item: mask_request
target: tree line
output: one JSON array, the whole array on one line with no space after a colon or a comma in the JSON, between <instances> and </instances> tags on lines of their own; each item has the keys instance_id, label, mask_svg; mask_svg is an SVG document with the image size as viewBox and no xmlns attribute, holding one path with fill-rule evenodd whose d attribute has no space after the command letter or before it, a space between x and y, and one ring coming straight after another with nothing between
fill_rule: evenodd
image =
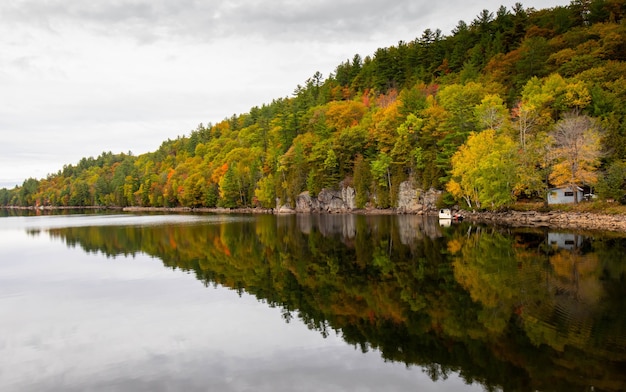
<instances>
[{"instance_id":1,"label":"tree line","mask_svg":"<svg viewBox=\"0 0 626 392\"><path fill-rule=\"evenodd\" d=\"M327 78L318 72L294 89L293 96L280 98L214 124L201 124L187 135L163 142L156 151L139 155L106 152L95 158L86 158L42 179L28 178L20 187L0 190L0 205L41 206L275 207L277 201L292 204L303 190L314 196L322 189L350 186L356 190L357 207L389 208L395 205L400 182L409 180L419 187L445 190L442 204L462 203L473 208L499 208L522 198L544 198L551 186L590 186L599 197L621 200L626 194L626 82L626 2L622 0L573 0L569 5L539 10L516 5L510 9L501 6L495 13L484 9L470 24L461 20L449 36L427 29L415 40L383 48L364 58L358 55L339 64Z\"/></svg>"}]
</instances>

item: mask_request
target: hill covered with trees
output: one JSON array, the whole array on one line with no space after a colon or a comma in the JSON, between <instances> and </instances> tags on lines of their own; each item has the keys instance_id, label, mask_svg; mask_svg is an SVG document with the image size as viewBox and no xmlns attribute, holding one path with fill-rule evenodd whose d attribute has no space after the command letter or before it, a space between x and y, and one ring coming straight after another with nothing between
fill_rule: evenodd
<instances>
[{"instance_id":1,"label":"hill covered with trees","mask_svg":"<svg viewBox=\"0 0 626 392\"><path fill-rule=\"evenodd\" d=\"M356 190L356 207L394 207L400 182L410 180L418 187L445 190L443 203L463 203L474 208L499 208L522 198L543 198L552 186L591 186L600 197L620 200L626 195L626 76L626 0L574 0L567 6L538 10L516 4L512 9L484 10L469 23L461 20L449 36L427 29L415 40L383 48L363 58L359 54L340 64L328 78L317 72L296 89L291 97L281 98L215 124L200 125L188 135L164 142L156 151L140 155L104 153L96 158L86 158L42 179L27 178L20 188L0 190L0 205L55 206L275 207L277 198L291 204L303 190L315 196L321 189L351 186Z\"/></svg>"}]
</instances>

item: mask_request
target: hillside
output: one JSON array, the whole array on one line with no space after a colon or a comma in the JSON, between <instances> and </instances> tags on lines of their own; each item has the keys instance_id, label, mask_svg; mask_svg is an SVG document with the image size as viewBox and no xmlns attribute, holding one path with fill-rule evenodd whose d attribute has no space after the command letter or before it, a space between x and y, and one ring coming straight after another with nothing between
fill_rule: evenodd
<instances>
[{"instance_id":1,"label":"hillside","mask_svg":"<svg viewBox=\"0 0 626 392\"><path fill-rule=\"evenodd\" d=\"M574 0L569 6L538 10L516 5L513 9L483 10L471 23L460 21L449 37L428 29L412 42L401 42L362 58L359 54L337 66L335 72L325 77L318 72L295 89L291 97L280 98L215 124L200 125L186 136L164 141L157 151L140 155L104 153L96 158L84 158L43 179L28 179L18 188L0 190L0 205L35 206L100 206L275 207L277 197L283 203L292 201L304 190L315 196L321 189L351 186L356 190L356 207L394 207L400 182L411 180L417 187L446 190L443 203L464 203L473 207L497 208L523 198L543 198L552 186L592 187L599 197L621 200L626 193L626 42L626 0Z\"/></svg>"}]
</instances>

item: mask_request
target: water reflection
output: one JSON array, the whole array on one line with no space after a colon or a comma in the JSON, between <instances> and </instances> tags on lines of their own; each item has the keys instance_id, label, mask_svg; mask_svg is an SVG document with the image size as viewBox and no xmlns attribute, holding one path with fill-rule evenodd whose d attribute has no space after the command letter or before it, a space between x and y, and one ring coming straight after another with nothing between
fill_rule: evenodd
<instances>
[{"instance_id":1,"label":"water reflection","mask_svg":"<svg viewBox=\"0 0 626 392\"><path fill-rule=\"evenodd\" d=\"M626 389L626 289L623 284L626 273L625 239L614 234L592 237L530 229L510 230L461 223L445 227L435 220L412 216L292 215L279 217L267 216L221 221L208 217L195 219L194 224L118 225L48 228L50 237L63 240L69 246L111 256L145 253L161 259L166 266L193 272L205 285L217 284L250 293L271 306L279 307L285 322L297 318L325 336L340 330L343 340L365 351L378 349L384 359L424 367L434 381L458 372L467 383L480 382L486 389L559 391L574 390L616 391Z\"/></svg>"}]
</instances>

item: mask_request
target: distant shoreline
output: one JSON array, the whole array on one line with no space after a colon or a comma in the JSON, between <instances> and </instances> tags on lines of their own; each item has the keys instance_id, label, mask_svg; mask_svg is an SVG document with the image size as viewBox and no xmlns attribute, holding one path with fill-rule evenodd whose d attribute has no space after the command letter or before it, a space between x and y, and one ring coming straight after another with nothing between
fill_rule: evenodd
<instances>
[{"instance_id":1,"label":"distant shoreline","mask_svg":"<svg viewBox=\"0 0 626 392\"><path fill-rule=\"evenodd\" d=\"M307 214L342 215L343 214L366 215L436 215L436 211L429 214L400 212L394 209L355 209L342 212L300 212L302 211L268 208L251 207L243 208L223 208L217 207L213 208L203 207L140 207L136 206L130 207L106 206L45 206L39 207L29 206L25 207L21 206L0 206L0 209L34 211L76 210L114 210L126 212L161 212L184 213L205 213L228 214L265 214L284 215Z\"/></svg>"},{"instance_id":2,"label":"distant shoreline","mask_svg":"<svg viewBox=\"0 0 626 392\"><path fill-rule=\"evenodd\" d=\"M0 209L17 210L44 211L67 210L78 210L82 209L89 210L123 210L123 207L107 206L42 206L38 207L32 206L0 206Z\"/></svg>"}]
</instances>

